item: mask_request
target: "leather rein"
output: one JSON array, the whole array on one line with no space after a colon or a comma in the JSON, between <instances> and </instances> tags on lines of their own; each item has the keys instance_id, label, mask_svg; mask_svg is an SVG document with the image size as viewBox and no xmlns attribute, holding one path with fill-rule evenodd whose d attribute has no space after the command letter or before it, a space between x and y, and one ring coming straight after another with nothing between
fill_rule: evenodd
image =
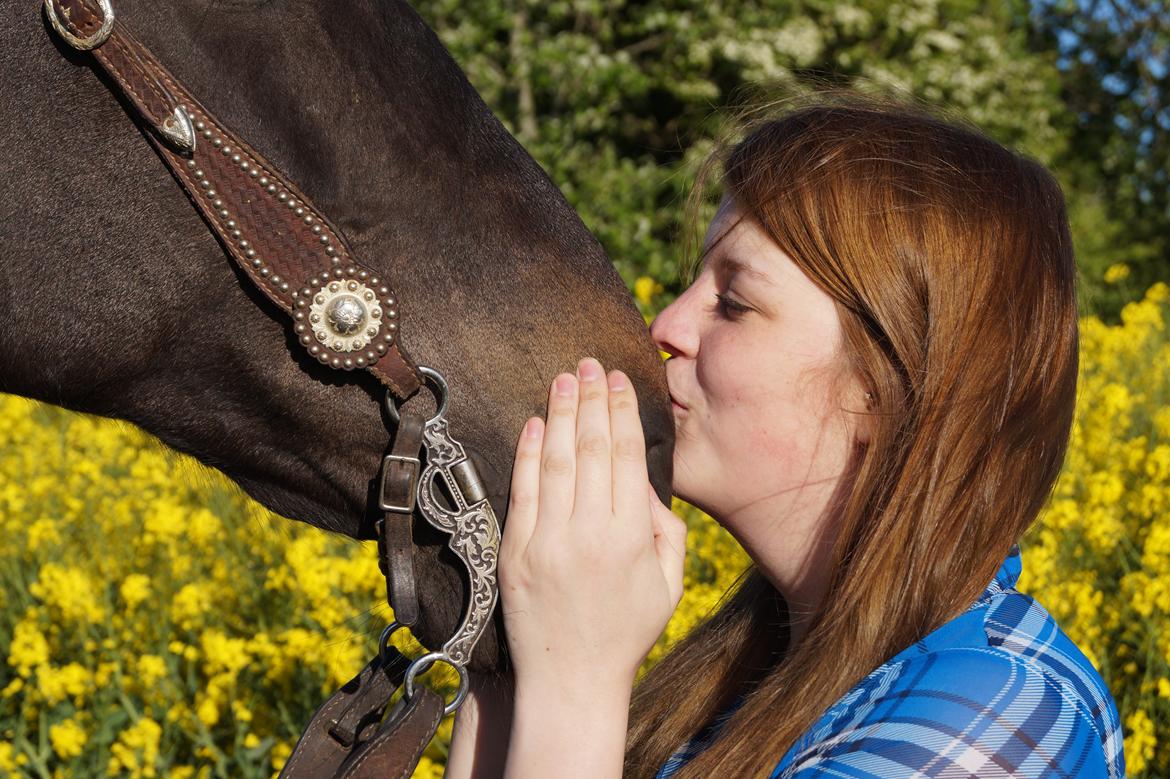
<instances>
[{"instance_id":1,"label":"leather rein","mask_svg":"<svg viewBox=\"0 0 1170 779\"><path fill-rule=\"evenodd\" d=\"M383 517L376 522L379 562L387 583L387 599L396 619L382 632L377 655L316 711L279 775L288 779L325 778L409 777L444 716L458 710L468 691L467 661L490 619L498 596L496 572L500 530L480 475L461 444L450 435L446 415L449 390L441 373L413 362L401 345L397 300L389 282L360 262L342 234L284 174L213 115L114 16L111 0L43 0L43 9L54 31L73 48L89 52L133 107L147 137L228 254L267 298L288 314L299 342L321 363L342 371L368 370L386 387L385 408L395 424L391 451L382 462L378 503ZM413 566L411 525L416 509L431 525L451 535L449 546L468 568L470 588L463 620L441 650L410 660L388 642L396 628L415 624L419 611ZM439 660L449 664L459 673L459 690L449 705L430 688L415 685L415 677ZM438 408L428 419L417 405L404 403L429 383ZM455 510L436 498L435 480L443 481ZM405 693L387 713L390 700L401 686Z\"/></svg>"}]
</instances>

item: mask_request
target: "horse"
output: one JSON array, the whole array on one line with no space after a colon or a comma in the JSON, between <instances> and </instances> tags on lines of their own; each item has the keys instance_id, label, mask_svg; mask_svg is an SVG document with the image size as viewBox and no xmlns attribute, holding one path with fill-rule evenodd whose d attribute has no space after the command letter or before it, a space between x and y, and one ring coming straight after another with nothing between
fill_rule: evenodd
<instances>
[{"instance_id":1,"label":"horse","mask_svg":"<svg viewBox=\"0 0 1170 779\"><path fill-rule=\"evenodd\" d=\"M401 342L417 360L445 375L450 388L449 423L480 471L496 515L504 518L516 437L527 416L543 414L550 380L588 354L629 374L638 392L651 483L668 503L674 430L662 361L627 290L602 248L543 170L493 115L436 36L403 0L222 0L205 3L151 0L115 0L117 16L214 113L287 175L345 235L358 257L392 284L399 300ZM374 538L372 496L388 436L380 384L364 370L343 374L309 356L274 305L234 266L143 135L130 107L88 55L61 43L35 1L2 0L6 23L0 26L0 64L6 105L0 116L0 246L0 391L132 423L226 476L276 514L357 539ZM467 585L446 538L416 516L412 527L421 616L411 632L429 649L444 641L460 619ZM498 611L467 666L488 674L507 666Z\"/></svg>"}]
</instances>

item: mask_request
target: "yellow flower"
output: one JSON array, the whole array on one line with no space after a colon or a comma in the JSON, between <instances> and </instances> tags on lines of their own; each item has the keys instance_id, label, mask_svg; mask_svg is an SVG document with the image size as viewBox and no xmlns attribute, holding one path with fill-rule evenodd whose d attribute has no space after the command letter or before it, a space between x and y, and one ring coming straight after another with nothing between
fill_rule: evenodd
<instances>
[{"instance_id":1,"label":"yellow flower","mask_svg":"<svg viewBox=\"0 0 1170 779\"><path fill-rule=\"evenodd\" d=\"M83 623L100 623L105 619L106 609L98 600L99 589L87 571L77 567L68 567L51 562L43 565L36 580L29 587L29 592L48 606L65 621Z\"/></svg>"},{"instance_id":2,"label":"yellow flower","mask_svg":"<svg viewBox=\"0 0 1170 779\"><path fill-rule=\"evenodd\" d=\"M63 759L68 760L81 755L88 739L86 732L74 719L69 719L49 727L49 739L55 753Z\"/></svg>"},{"instance_id":3,"label":"yellow flower","mask_svg":"<svg viewBox=\"0 0 1170 779\"><path fill-rule=\"evenodd\" d=\"M89 671L78 663L74 662L59 668L53 668L47 665L38 669L38 688L46 703L52 704L62 701L71 696L80 699L88 690L92 676Z\"/></svg>"},{"instance_id":4,"label":"yellow flower","mask_svg":"<svg viewBox=\"0 0 1170 779\"><path fill-rule=\"evenodd\" d=\"M162 731L159 724L148 718L143 718L119 735L117 741L110 747L111 756L108 767L109 774L124 771L134 777L152 777L157 775L157 763L159 744Z\"/></svg>"},{"instance_id":5,"label":"yellow flower","mask_svg":"<svg viewBox=\"0 0 1170 779\"><path fill-rule=\"evenodd\" d=\"M251 723L253 716L252 711L241 701L237 699L231 702L231 706L234 720L241 723Z\"/></svg>"},{"instance_id":6,"label":"yellow flower","mask_svg":"<svg viewBox=\"0 0 1170 779\"><path fill-rule=\"evenodd\" d=\"M274 771L280 771L284 766L292 752L292 747L288 742L282 741L278 741L273 747L270 753L271 764Z\"/></svg>"},{"instance_id":7,"label":"yellow flower","mask_svg":"<svg viewBox=\"0 0 1170 779\"><path fill-rule=\"evenodd\" d=\"M94 683L96 687L101 688L106 687L119 669L118 664L113 662L99 662L94 673Z\"/></svg>"},{"instance_id":8,"label":"yellow flower","mask_svg":"<svg viewBox=\"0 0 1170 779\"><path fill-rule=\"evenodd\" d=\"M441 779L444 775L444 764L439 764L424 755L417 765L412 775L412 779Z\"/></svg>"},{"instance_id":9,"label":"yellow flower","mask_svg":"<svg viewBox=\"0 0 1170 779\"><path fill-rule=\"evenodd\" d=\"M28 526L27 535L28 548L32 551L39 551L49 546L54 546L61 543L61 537L57 526L57 522L49 518L40 518Z\"/></svg>"},{"instance_id":10,"label":"yellow flower","mask_svg":"<svg viewBox=\"0 0 1170 779\"><path fill-rule=\"evenodd\" d=\"M1134 775L1139 774L1144 771L1147 764L1153 759L1157 740L1155 735L1154 724L1144 710L1139 709L1125 719L1125 728L1128 732L1124 739L1124 750L1127 772Z\"/></svg>"},{"instance_id":11,"label":"yellow flower","mask_svg":"<svg viewBox=\"0 0 1170 779\"><path fill-rule=\"evenodd\" d=\"M220 713L218 704L214 698L210 696L206 696L196 705L196 714L199 720L207 727L214 727L219 721Z\"/></svg>"},{"instance_id":12,"label":"yellow flower","mask_svg":"<svg viewBox=\"0 0 1170 779\"><path fill-rule=\"evenodd\" d=\"M151 582L150 577L140 573L131 574L125 578L120 588L121 597L128 608L132 609L147 600L151 594Z\"/></svg>"},{"instance_id":13,"label":"yellow flower","mask_svg":"<svg viewBox=\"0 0 1170 779\"><path fill-rule=\"evenodd\" d=\"M138 679L143 688L152 688L169 673L165 660L161 656L150 654L145 654L138 659L137 666Z\"/></svg>"},{"instance_id":14,"label":"yellow flower","mask_svg":"<svg viewBox=\"0 0 1170 779\"><path fill-rule=\"evenodd\" d=\"M191 511L184 528L185 536L192 543L198 546L207 546L214 543L222 536L223 530L222 524L217 516L206 509L201 508Z\"/></svg>"},{"instance_id":15,"label":"yellow flower","mask_svg":"<svg viewBox=\"0 0 1170 779\"><path fill-rule=\"evenodd\" d=\"M1158 445L1146 458L1146 473L1152 481L1163 483L1170 483L1170 445Z\"/></svg>"},{"instance_id":16,"label":"yellow flower","mask_svg":"<svg viewBox=\"0 0 1170 779\"><path fill-rule=\"evenodd\" d=\"M203 625L207 615L211 611L214 600L213 595L206 584L202 582L193 582L185 585L176 593L172 600L171 609L171 617L182 628L188 630L194 630Z\"/></svg>"},{"instance_id":17,"label":"yellow flower","mask_svg":"<svg viewBox=\"0 0 1170 779\"><path fill-rule=\"evenodd\" d=\"M635 296L643 305L648 306L651 304L653 296L664 291L663 286L652 278L647 276L642 276L635 281L633 291Z\"/></svg>"},{"instance_id":18,"label":"yellow flower","mask_svg":"<svg viewBox=\"0 0 1170 779\"><path fill-rule=\"evenodd\" d=\"M1117 263L1108 267L1104 274L1104 281L1108 284L1115 284L1126 278L1130 275L1130 270L1129 266L1123 263Z\"/></svg>"},{"instance_id":19,"label":"yellow flower","mask_svg":"<svg viewBox=\"0 0 1170 779\"><path fill-rule=\"evenodd\" d=\"M31 620L26 617L14 626L14 634L10 644L8 663L15 667L20 675L27 678L31 673L33 667L48 663L50 655L48 643L37 625Z\"/></svg>"},{"instance_id":20,"label":"yellow flower","mask_svg":"<svg viewBox=\"0 0 1170 779\"><path fill-rule=\"evenodd\" d=\"M5 775L15 775L18 766L14 745L5 741L0 741L0 774Z\"/></svg>"},{"instance_id":21,"label":"yellow flower","mask_svg":"<svg viewBox=\"0 0 1170 779\"><path fill-rule=\"evenodd\" d=\"M234 677L242 669L250 663L251 658L247 650L247 643L244 639L227 637L222 631L214 629L208 629L201 635L201 647L204 658L204 665L209 675L226 672Z\"/></svg>"},{"instance_id":22,"label":"yellow flower","mask_svg":"<svg viewBox=\"0 0 1170 779\"><path fill-rule=\"evenodd\" d=\"M1145 299L1157 303L1163 303L1170 299L1170 285L1160 281L1155 283L1147 290Z\"/></svg>"}]
</instances>

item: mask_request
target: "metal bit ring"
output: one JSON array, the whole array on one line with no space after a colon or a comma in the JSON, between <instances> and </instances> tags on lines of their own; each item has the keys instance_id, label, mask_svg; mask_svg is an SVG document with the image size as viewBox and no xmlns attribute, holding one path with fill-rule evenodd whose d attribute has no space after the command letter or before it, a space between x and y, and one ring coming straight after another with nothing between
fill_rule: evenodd
<instances>
[{"instance_id":1,"label":"metal bit ring","mask_svg":"<svg viewBox=\"0 0 1170 779\"><path fill-rule=\"evenodd\" d=\"M417 674L427 670L436 660L445 662L457 671L460 678L459 687L454 698L451 703L446 705L444 709L444 717L456 711L463 704L469 689L469 676L464 666L456 662L443 652L432 652L415 659L407 669L404 682L404 695L407 700L413 697L415 688L414 679Z\"/></svg>"},{"instance_id":2,"label":"metal bit ring","mask_svg":"<svg viewBox=\"0 0 1170 779\"><path fill-rule=\"evenodd\" d=\"M434 386L433 392L438 402L437 412L427 421L428 424L444 416L447 410L449 397L449 390L447 382L439 372L431 368L423 366L418 366L419 373L426 379L430 379ZM387 391L384 397L385 406L388 414L397 427L400 418L393 394Z\"/></svg>"},{"instance_id":3,"label":"metal bit ring","mask_svg":"<svg viewBox=\"0 0 1170 779\"><path fill-rule=\"evenodd\" d=\"M389 646L389 641L393 633L404 626L395 619L391 624L386 627L382 632L379 641L379 653L385 661Z\"/></svg>"}]
</instances>

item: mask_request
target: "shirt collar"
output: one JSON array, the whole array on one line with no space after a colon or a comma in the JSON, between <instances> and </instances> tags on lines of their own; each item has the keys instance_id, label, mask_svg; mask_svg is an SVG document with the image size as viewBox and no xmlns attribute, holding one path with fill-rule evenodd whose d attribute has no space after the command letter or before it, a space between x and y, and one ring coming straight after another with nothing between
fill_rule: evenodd
<instances>
[{"instance_id":1,"label":"shirt collar","mask_svg":"<svg viewBox=\"0 0 1170 779\"><path fill-rule=\"evenodd\" d=\"M1014 588L1022 571L1022 564L1020 548L1018 543L1012 545L1009 553L991 581L985 589L979 600L988 599L1008 589Z\"/></svg>"}]
</instances>

